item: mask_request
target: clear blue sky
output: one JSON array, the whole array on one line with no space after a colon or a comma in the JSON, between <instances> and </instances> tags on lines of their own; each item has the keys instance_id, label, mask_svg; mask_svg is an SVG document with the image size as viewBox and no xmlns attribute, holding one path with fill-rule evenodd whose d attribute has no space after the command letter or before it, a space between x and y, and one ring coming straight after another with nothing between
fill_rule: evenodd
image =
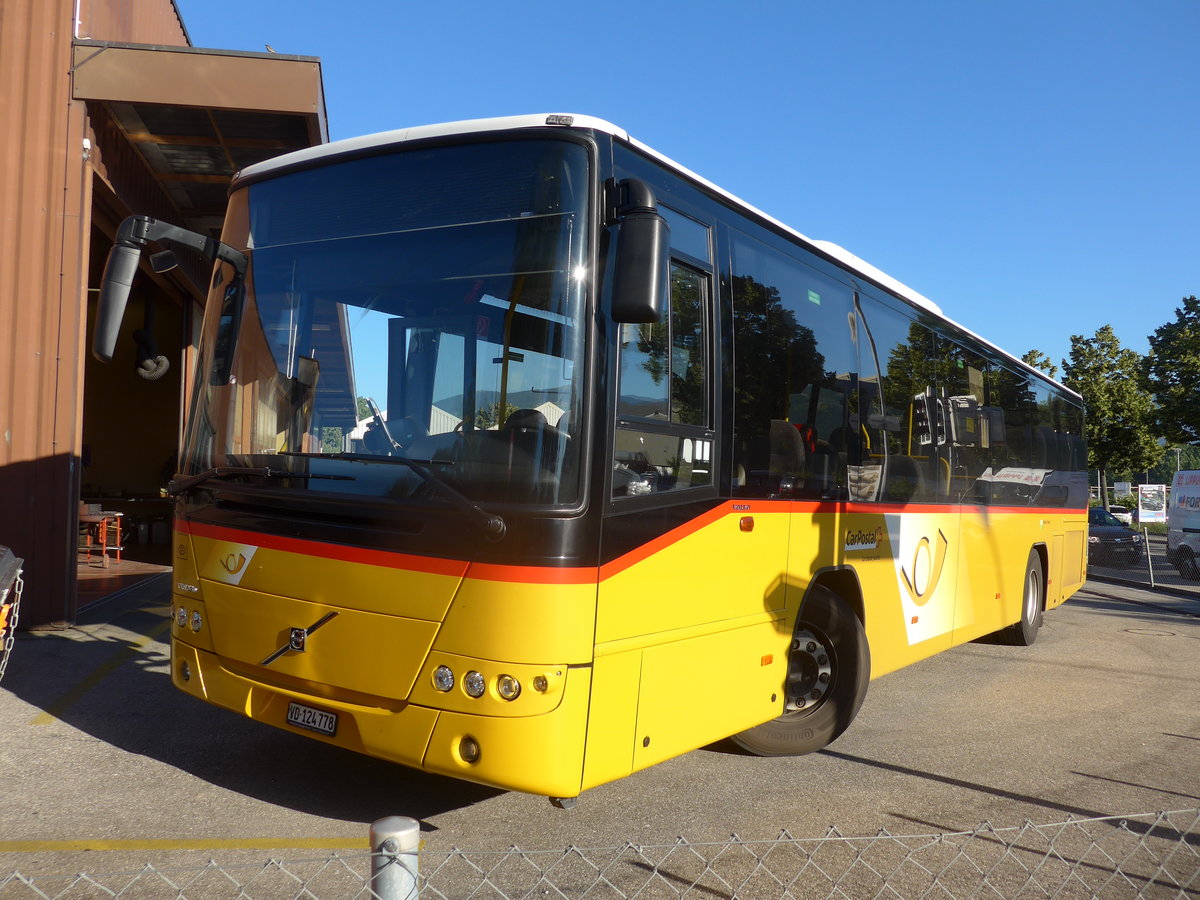
<instances>
[{"instance_id":1,"label":"clear blue sky","mask_svg":"<svg viewBox=\"0 0 1200 900\"><path fill-rule=\"evenodd\" d=\"M1199 0L842 0L573 2L406 2L402 0L176 0L195 46L320 56L331 139L462 118L558 111L600 116L810 237L835 241L939 303L947 315L1016 355L1038 347L1057 364L1069 353L1070 337L1111 324L1123 345L1144 354L1153 329L1173 319L1183 296L1200 293L1200 5Z\"/></svg>"}]
</instances>

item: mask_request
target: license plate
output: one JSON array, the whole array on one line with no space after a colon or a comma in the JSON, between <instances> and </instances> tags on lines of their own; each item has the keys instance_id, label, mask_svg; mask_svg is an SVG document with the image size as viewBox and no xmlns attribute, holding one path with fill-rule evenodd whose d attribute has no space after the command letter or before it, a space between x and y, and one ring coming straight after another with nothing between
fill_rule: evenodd
<instances>
[{"instance_id":1,"label":"license plate","mask_svg":"<svg viewBox=\"0 0 1200 900\"><path fill-rule=\"evenodd\" d=\"M309 707L294 701L290 701L288 706L287 721L291 725L332 737L336 733L337 718L335 714Z\"/></svg>"}]
</instances>

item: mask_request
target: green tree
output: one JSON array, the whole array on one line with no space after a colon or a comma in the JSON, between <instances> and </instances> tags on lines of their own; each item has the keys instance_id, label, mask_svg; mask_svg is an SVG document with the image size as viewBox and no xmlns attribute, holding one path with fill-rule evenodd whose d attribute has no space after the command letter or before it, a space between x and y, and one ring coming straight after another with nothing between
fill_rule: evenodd
<instances>
[{"instance_id":1,"label":"green tree","mask_svg":"<svg viewBox=\"0 0 1200 900\"><path fill-rule=\"evenodd\" d=\"M1153 400L1142 382L1142 358L1134 351L1122 348L1111 326L1105 325L1090 339L1078 334L1071 337L1070 359L1063 361L1064 383L1082 395L1087 408L1086 430L1088 443L1089 466L1100 471L1101 497L1107 497L1107 472L1145 471L1158 463L1164 452L1155 435Z\"/></svg>"},{"instance_id":2,"label":"green tree","mask_svg":"<svg viewBox=\"0 0 1200 900\"><path fill-rule=\"evenodd\" d=\"M1020 358L1030 366L1043 372L1052 378L1056 377L1058 371L1058 367L1054 365L1048 356L1038 349L1031 349Z\"/></svg>"},{"instance_id":3,"label":"green tree","mask_svg":"<svg viewBox=\"0 0 1200 900\"><path fill-rule=\"evenodd\" d=\"M1176 470L1195 470L1200 469L1200 444L1188 444L1180 445L1176 444L1165 446L1163 460L1143 474L1139 473L1135 480L1140 482L1144 479L1146 483L1155 484L1171 484Z\"/></svg>"},{"instance_id":4,"label":"green tree","mask_svg":"<svg viewBox=\"0 0 1200 900\"><path fill-rule=\"evenodd\" d=\"M1159 407L1157 418L1158 427L1167 440L1184 444L1200 444L1200 301L1194 295L1183 299L1181 307L1177 309L1175 321L1162 325L1149 337L1150 351L1145 361L1145 374Z\"/></svg>"},{"instance_id":5,"label":"green tree","mask_svg":"<svg viewBox=\"0 0 1200 900\"><path fill-rule=\"evenodd\" d=\"M510 415L518 409L514 404L498 400L476 409L474 421L474 427L478 430L498 429L505 423Z\"/></svg>"},{"instance_id":6,"label":"green tree","mask_svg":"<svg viewBox=\"0 0 1200 900\"><path fill-rule=\"evenodd\" d=\"M326 453L337 453L343 451L344 432L342 428L334 426L326 426L321 428L321 438L322 448L321 452Z\"/></svg>"}]
</instances>

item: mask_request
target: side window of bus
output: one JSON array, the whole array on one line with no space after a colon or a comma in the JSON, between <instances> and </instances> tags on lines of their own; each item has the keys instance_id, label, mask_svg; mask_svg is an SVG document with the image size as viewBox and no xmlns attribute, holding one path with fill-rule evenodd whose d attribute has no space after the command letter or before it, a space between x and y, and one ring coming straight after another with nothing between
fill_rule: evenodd
<instances>
[{"instance_id":1,"label":"side window of bus","mask_svg":"<svg viewBox=\"0 0 1200 900\"><path fill-rule=\"evenodd\" d=\"M981 480L994 470L993 463L1000 454L1005 439L1003 410L989 394L987 380L988 362L972 351L948 342L943 342L948 348L949 365L943 384L939 386L947 425L947 440L945 453L949 474L949 499L970 502L976 501Z\"/></svg>"},{"instance_id":2,"label":"side window of bus","mask_svg":"<svg viewBox=\"0 0 1200 900\"><path fill-rule=\"evenodd\" d=\"M1044 506L1083 506L1087 500L1086 477L1086 446L1083 430L1082 410L1063 396L1056 394L1047 384L1037 384L1033 392L1035 400L1035 426L1033 432L1033 470L1039 477L1039 488L1032 502Z\"/></svg>"},{"instance_id":3,"label":"side window of bus","mask_svg":"<svg viewBox=\"0 0 1200 900\"><path fill-rule=\"evenodd\" d=\"M989 395L993 398L992 402L1004 410L1004 440L994 450L993 468L998 472L1003 469L1028 469L1031 463L1032 415L1034 408L1034 393L1028 374L995 364L989 372Z\"/></svg>"},{"instance_id":4,"label":"side window of bus","mask_svg":"<svg viewBox=\"0 0 1200 900\"><path fill-rule=\"evenodd\" d=\"M858 404L858 370L852 290L817 268L817 261L797 259L795 247L788 251L736 232L732 234L734 326L734 454L733 491L735 496L828 498L845 497L851 492L847 473L861 470L863 454L870 452L862 436Z\"/></svg>"},{"instance_id":5,"label":"side window of bus","mask_svg":"<svg viewBox=\"0 0 1200 900\"><path fill-rule=\"evenodd\" d=\"M625 324L620 327L618 420L616 433L612 492L614 497L633 497L706 486L713 484L712 375L710 276L699 269L673 259L670 274L670 308L662 321L648 324Z\"/></svg>"},{"instance_id":6,"label":"side window of bus","mask_svg":"<svg viewBox=\"0 0 1200 900\"><path fill-rule=\"evenodd\" d=\"M867 431L872 437L871 462L881 467L880 486L874 498L893 503L938 502L948 494L950 481L949 465L942 450L946 441L944 407L938 406L938 370L949 366L939 355L937 338L929 329L886 303L862 294L861 303L865 321L862 329L864 378L873 383L867 394L872 406L867 411Z\"/></svg>"}]
</instances>

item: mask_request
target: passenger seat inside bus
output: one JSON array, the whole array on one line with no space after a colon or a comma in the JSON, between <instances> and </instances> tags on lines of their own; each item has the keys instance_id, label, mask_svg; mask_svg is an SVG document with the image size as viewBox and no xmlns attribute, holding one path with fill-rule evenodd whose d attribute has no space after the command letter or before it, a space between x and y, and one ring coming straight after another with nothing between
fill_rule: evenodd
<instances>
[{"instance_id":1,"label":"passenger seat inside bus","mask_svg":"<svg viewBox=\"0 0 1200 900\"><path fill-rule=\"evenodd\" d=\"M919 464L909 455L893 455L888 457L885 476L884 499L890 501L909 502L925 499L925 482Z\"/></svg>"},{"instance_id":2,"label":"passenger seat inside bus","mask_svg":"<svg viewBox=\"0 0 1200 900\"><path fill-rule=\"evenodd\" d=\"M801 486L805 477L807 454L804 442L799 432L793 424L785 420L772 419L770 422L768 471L772 482L772 493L785 496L794 494L792 488Z\"/></svg>"}]
</instances>

